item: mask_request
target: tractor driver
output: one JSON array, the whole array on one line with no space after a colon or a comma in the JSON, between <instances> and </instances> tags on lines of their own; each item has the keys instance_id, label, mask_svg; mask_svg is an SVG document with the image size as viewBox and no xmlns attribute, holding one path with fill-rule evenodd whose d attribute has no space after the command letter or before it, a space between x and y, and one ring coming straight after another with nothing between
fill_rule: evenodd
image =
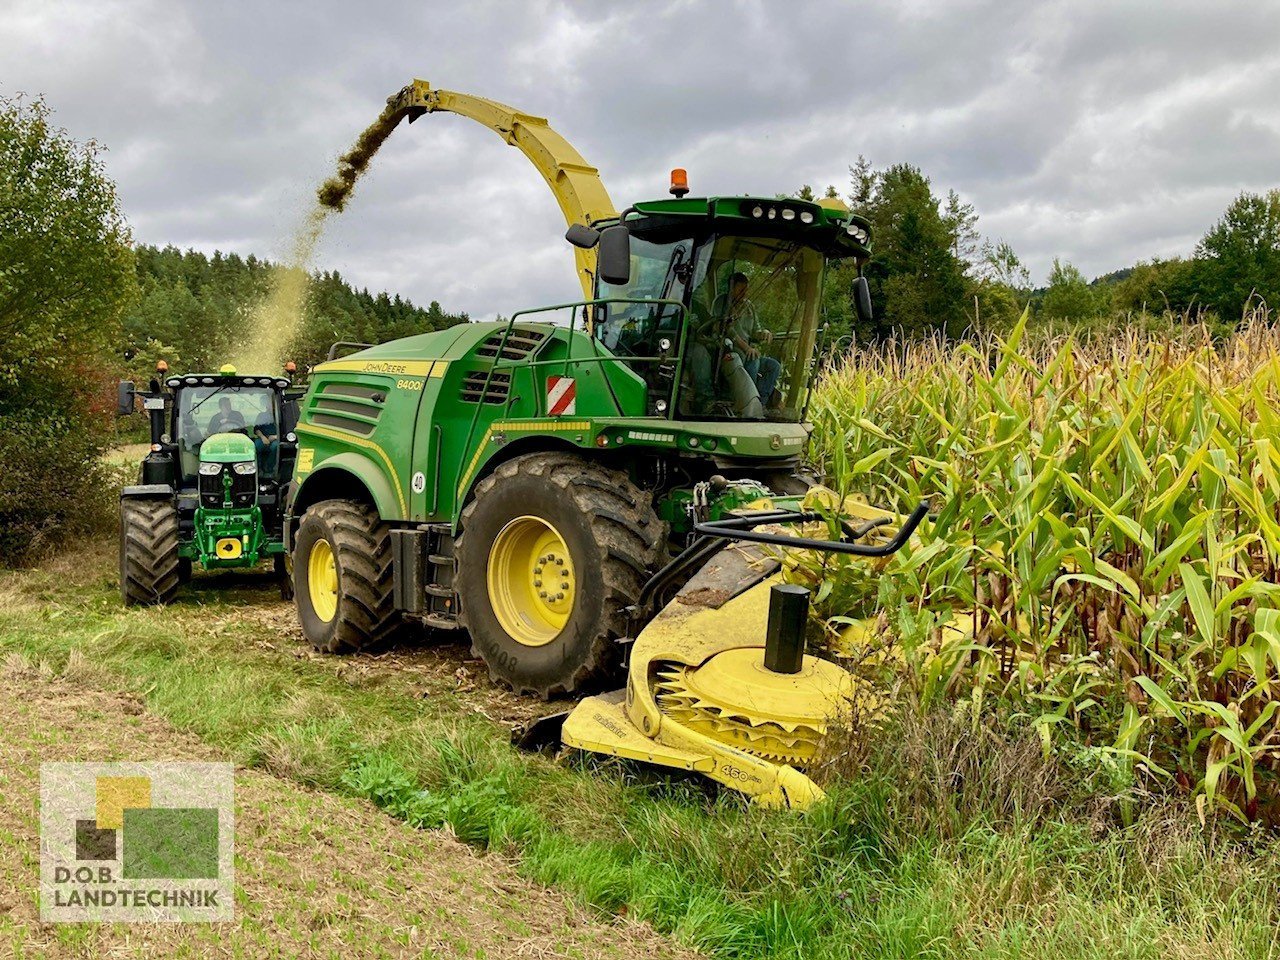
<instances>
[{"instance_id":1,"label":"tractor driver","mask_svg":"<svg viewBox=\"0 0 1280 960\"><path fill-rule=\"evenodd\" d=\"M755 306L748 298L750 283L745 273L733 273L727 298L722 297L716 306L715 315L728 317L728 338L734 351L741 359L743 368L755 384L762 404L767 407L781 374L781 364L776 358L764 355L756 345L757 340L769 345L772 340L772 332L761 324Z\"/></svg>"},{"instance_id":2,"label":"tractor driver","mask_svg":"<svg viewBox=\"0 0 1280 960\"><path fill-rule=\"evenodd\" d=\"M243 415L232 406L230 397L222 396L219 400L219 409L209 421L208 435L229 432L242 432L247 428Z\"/></svg>"},{"instance_id":3,"label":"tractor driver","mask_svg":"<svg viewBox=\"0 0 1280 960\"><path fill-rule=\"evenodd\" d=\"M264 397L264 406L256 419L252 437L254 444L260 469L265 473L274 473L278 448L279 428L275 420L270 397Z\"/></svg>"}]
</instances>

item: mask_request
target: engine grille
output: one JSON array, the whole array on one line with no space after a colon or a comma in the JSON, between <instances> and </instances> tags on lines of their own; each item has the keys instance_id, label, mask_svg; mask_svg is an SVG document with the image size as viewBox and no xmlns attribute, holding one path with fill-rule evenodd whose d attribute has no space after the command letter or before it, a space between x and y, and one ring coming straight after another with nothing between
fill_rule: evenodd
<instances>
[{"instance_id":1,"label":"engine grille","mask_svg":"<svg viewBox=\"0 0 1280 960\"><path fill-rule=\"evenodd\" d=\"M257 490L257 473L241 474L234 471L231 464L223 464L218 472L213 474L199 473L198 486L201 505L206 508L220 509L225 507L224 494L224 477L229 471L231 478L231 494L232 506L236 508L246 508L252 506L255 501Z\"/></svg>"}]
</instances>

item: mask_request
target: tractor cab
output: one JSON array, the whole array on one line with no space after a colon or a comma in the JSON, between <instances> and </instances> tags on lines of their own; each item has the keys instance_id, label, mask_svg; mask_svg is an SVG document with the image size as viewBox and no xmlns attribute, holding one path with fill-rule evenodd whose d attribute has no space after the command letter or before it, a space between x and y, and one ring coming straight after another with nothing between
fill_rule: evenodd
<instances>
[{"instance_id":1,"label":"tractor cab","mask_svg":"<svg viewBox=\"0 0 1280 960\"><path fill-rule=\"evenodd\" d=\"M268 557L276 557L278 572L283 576L282 506L296 451L297 393L287 376L243 376L228 364L214 374L188 374L152 380L148 391L137 391L129 381L120 384L119 413L130 413L140 396L151 420L151 447L140 468L140 483L122 491L122 588L127 602L165 602L172 594L172 586L163 574L170 561L136 529L131 540L129 527L156 526L156 513L172 520L172 560L181 580L197 562L207 569L254 566Z\"/></svg>"},{"instance_id":2,"label":"tractor cab","mask_svg":"<svg viewBox=\"0 0 1280 960\"><path fill-rule=\"evenodd\" d=\"M821 296L827 262L852 257L861 265L869 255L869 225L836 200L812 201L756 198L684 198L641 203L590 230L571 229L568 239L576 245L600 245L593 334L598 342L629 365L658 394L652 412L690 421L752 420L797 423L803 418L821 320ZM861 275L854 292L859 310L870 310Z\"/></svg>"}]
</instances>

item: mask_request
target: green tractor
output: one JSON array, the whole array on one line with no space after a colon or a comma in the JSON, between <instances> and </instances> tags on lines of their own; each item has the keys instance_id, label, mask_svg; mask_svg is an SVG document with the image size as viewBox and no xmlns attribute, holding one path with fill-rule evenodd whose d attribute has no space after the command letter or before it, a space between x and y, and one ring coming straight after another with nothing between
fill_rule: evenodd
<instances>
[{"instance_id":1,"label":"green tractor","mask_svg":"<svg viewBox=\"0 0 1280 960\"><path fill-rule=\"evenodd\" d=\"M697 528L736 517L747 506L797 507L809 483L798 473L810 430L805 413L820 326L823 280L829 262L869 258L869 224L837 202L741 196L690 198L683 171L674 171L670 198L639 202L617 213L593 169L539 118L417 81L389 101L388 112L413 119L433 111L455 112L491 126L537 165L566 214L585 296L571 303L518 312L507 321L471 323L341 354L314 368L297 422L298 450L284 521L299 616L306 637L320 650L342 654L386 644L408 624L465 629L493 677L516 690L546 697L597 687L618 675L628 641L715 553ZM869 311L866 283L859 275L852 294L860 311Z\"/></svg>"},{"instance_id":2,"label":"green tractor","mask_svg":"<svg viewBox=\"0 0 1280 960\"><path fill-rule=\"evenodd\" d=\"M241 376L229 364L215 374L189 374L152 380L147 391L140 391L128 380L119 384L119 414L131 414L139 397L150 419L150 450L140 465L139 484L124 488L121 495L120 584L123 601L129 605L168 603L197 564L207 570L254 567L271 560L286 597L290 588L283 538L283 495L295 461L296 437L293 431L300 392L292 392L288 376ZM162 377L168 369L161 361L157 372Z\"/></svg>"}]
</instances>

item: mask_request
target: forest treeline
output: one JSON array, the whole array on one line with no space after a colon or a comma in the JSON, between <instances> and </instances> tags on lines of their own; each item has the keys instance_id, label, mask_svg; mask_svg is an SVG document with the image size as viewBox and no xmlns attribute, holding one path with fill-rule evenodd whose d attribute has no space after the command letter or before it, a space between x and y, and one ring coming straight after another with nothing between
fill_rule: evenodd
<instances>
[{"instance_id":1,"label":"forest treeline","mask_svg":"<svg viewBox=\"0 0 1280 960\"><path fill-rule=\"evenodd\" d=\"M246 338L255 307L267 297L278 265L252 255L215 252L210 256L198 251L139 244L133 250L138 293L122 317L119 355L129 370L143 377L163 358L174 371L215 369L236 354ZM332 344L339 340L375 343L439 329L469 320L467 313L449 313L433 300L425 309L395 294L356 289L336 271L320 271L311 276L301 326L290 355L303 369L323 358Z\"/></svg>"},{"instance_id":2,"label":"forest treeline","mask_svg":"<svg viewBox=\"0 0 1280 960\"><path fill-rule=\"evenodd\" d=\"M1154 327L1176 320L1199 320L1226 334L1257 306L1280 306L1280 190L1239 194L1186 256L1145 261L1089 281L1072 263L1055 258L1045 284L1037 287L1014 247L1003 239L982 237L977 211L953 190L941 195L921 168L903 163L877 170L859 157L846 194L828 186L825 196L839 197L871 221L873 258L864 270L871 284L875 313L870 323L856 317L849 297L855 269L850 263L834 267L825 288L828 343L836 346L941 334L954 339L974 333L1006 331L1029 304L1035 323L1050 324L1059 329L1087 330L1131 323ZM815 200L815 190L805 185L796 196Z\"/></svg>"}]
</instances>

